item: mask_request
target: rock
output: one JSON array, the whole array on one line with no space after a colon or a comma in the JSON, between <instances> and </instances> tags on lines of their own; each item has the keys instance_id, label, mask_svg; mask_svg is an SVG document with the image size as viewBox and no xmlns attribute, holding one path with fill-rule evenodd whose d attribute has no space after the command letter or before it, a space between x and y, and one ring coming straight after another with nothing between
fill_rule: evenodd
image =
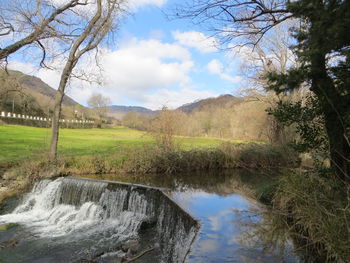
<instances>
[{"instance_id":1,"label":"rock","mask_svg":"<svg viewBox=\"0 0 350 263\"><path fill-rule=\"evenodd\" d=\"M139 249L140 245L138 241L139 240L130 240L128 241L122 245L122 249L123 251L128 253L129 254L133 254L137 253L137 252Z\"/></svg>"}]
</instances>

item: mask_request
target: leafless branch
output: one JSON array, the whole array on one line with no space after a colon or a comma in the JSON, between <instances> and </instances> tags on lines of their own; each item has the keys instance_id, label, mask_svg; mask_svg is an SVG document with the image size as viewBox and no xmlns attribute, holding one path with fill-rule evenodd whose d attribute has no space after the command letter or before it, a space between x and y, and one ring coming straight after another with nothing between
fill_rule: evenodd
<instances>
[{"instance_id":1,"label":"leafless branch","mask_svg":"<svg viewBox=\"0 0 350 263\"><path fill-rule=\"evenodd\" d=\"M185 4L181 4L176 7L169 16L170 19L182 18L189 19L195 24L203 26L212 32L221 40L222 44L231 43L236 38L244 38L248 40L245 44L254 46L274 27L292 18L292 14L287 10L286 5L287 1L281 0L198 0L196 1L189 1ZM254 40L249 40L250 36L254 36Z\"/></svg>"}]
</instances>

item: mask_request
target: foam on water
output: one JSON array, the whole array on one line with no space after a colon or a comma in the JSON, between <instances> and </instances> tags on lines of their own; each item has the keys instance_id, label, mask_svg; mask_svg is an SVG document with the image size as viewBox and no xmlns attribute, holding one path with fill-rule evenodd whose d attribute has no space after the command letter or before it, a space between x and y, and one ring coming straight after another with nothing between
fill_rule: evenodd
<instances>
[{"instance_id":1,"label":"foam on water","mask_svg":"<svg viewBox=\"0 0 350 263\"><path fill-rule=\"evenodd\" d=\"M118 242L137 237L143 222L155 222L156 226L155 231L162 252L161 261L166 262L179 262L183 261L198 230L198 226L196 222L167 196L159 190L145 187L126 185L108 182L69 178L60 178L53 181L44 180L36 184L31 192L27 194L20 205L11 213L0 217L0 223L17 223L26 227L36 237L49 238L69 236L70 240L86 238L95 238L94 247L99 248L104 247L110 243L114 245Z\"/></svg>"}]
</instances>

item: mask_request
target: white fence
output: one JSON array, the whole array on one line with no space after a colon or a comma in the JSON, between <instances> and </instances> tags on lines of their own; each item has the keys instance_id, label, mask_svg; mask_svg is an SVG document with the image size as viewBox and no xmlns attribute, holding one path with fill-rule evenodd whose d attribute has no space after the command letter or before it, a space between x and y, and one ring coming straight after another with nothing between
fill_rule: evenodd
<instances>
[{"instance_id":1,"label":"white fence","mask_svg":"<svg viewBox=\"0 0 350 263\"><path fill-rule=\"evenodd\" d=\"M3 112L2 110L0 117L5 118L12 118L29 120L33 120L46 122L50 122L51 120L51 118L42 117L25 115L12 113L10 112ZM68 123L85 124L90 124L94 123L94 121L88 120L61 119L59 121L63 123Z\"/></svg>"}]
</instances>

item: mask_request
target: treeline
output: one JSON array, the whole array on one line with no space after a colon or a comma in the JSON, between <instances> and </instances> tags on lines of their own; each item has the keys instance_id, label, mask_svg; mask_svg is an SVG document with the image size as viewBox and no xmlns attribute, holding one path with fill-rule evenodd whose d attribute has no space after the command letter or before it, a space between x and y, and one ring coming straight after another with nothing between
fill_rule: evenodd
<instances>
[{"instance_id":1,"label":"treeline","mask_svg":"<svg viewBox=\"0 0 350 263\"><path fill-rule=\"evenodd\" d=\"M152 132L171 133L184 136L202 136L223 138L239 140L274 142L280 140L289 140L292 136L292 132L277 126L275 118L269 115L266 110L271 107L271 102L273 95L264 95L250 96L238 98L229 95L225 95L217 98L209 99L197 107L186 112L181 107L175 110L171 110L164 108L155 115L147 115L135 112L130 112L123 116L122 120L122 124L128 127Z\"/></svg>"}]
</instances>

